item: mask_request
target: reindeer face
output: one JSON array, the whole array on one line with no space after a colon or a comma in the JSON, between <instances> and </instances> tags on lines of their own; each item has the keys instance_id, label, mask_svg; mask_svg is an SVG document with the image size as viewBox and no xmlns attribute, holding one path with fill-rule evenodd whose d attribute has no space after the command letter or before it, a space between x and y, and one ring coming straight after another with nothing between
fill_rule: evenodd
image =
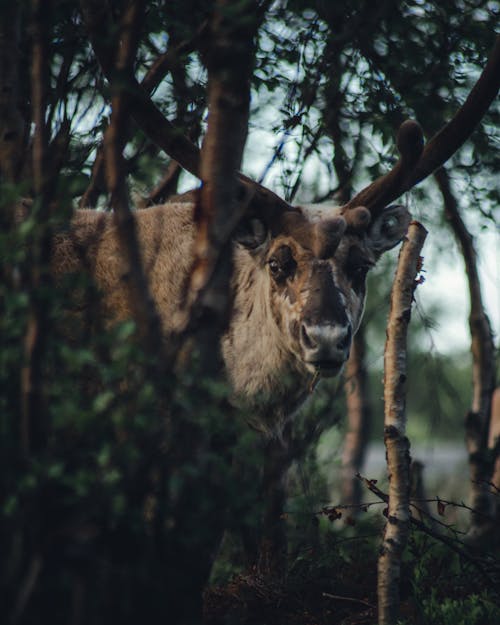
<instances>
[{"instance_id":1,"label":"reindeer face","mask_svg":"<svg viewBox=\"0 0 500 625\"><path fill-rule=\"evenodd\" d=\"M374 262L373 254L355 237L344 235L333 255L327 258L319 258L310 250L304 247L291 237L277 237L270 247L267 257L267 269L270 279L270 300L273 317L288 345L297 358L312 373L317 372L324 376L332 376L338 374L349 355L352 337L359 325L365 298L365 280L367 272Z\"/></svg>"},{"instance_id":2,"label":"reindeer face","mask_svg":"<svg viewBox=\"0 0 500 625\"><path fill-rule=\"evenodd\" d=\"M304 209L287 217L281 225L283 230L268 241L258 258L268 276L270 309L286 349L292 353L303 368L323 376L334 376L340 372L349 355L353 335L358 328L364 307L366 275L382 251L394 246L403 236L408 224L408 214L403 207L397 206L387 208L367 229L370 215L362 206L348 225L343 217L335 214L333 208L327 216L315 214L313 209Z\"/></svg>"}]
</instances>

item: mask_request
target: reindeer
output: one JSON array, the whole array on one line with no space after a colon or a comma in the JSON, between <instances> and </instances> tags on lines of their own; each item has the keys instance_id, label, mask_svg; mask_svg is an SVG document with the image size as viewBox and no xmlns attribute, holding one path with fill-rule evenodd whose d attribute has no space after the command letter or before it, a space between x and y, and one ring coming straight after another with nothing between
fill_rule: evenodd
<instances>
[{"instance_id":1,"label":"reindeer","mask_svg":"<svg viewBox=\"0 0 500 625\"><path fill-rule=\"evenodd\" d=\"M232 386L234 403L247 407L266 430L281 427L303 402L318 378L335 376L340 373L349 355L352 338L360 323L366 294L365 277L382 253L396 245L404 235L410 219L408 211L401 205L381 206L369 201L362 207L355 198L345 207L320 206L294 207L281 203L279 210L267 211L266 201L243 220L234 236L232 281L233 305L228 327L221 339L221 349L227 376ZM176 201L133 212L145 274L160 317L164 338L181 329L183 290L192 265L192 250L195 233L192 201ZM122 319L132 316L126 261L112 214L90 210L77 210L74 215L69 230L56 236L52 261L54 273L58 275L88 268L102 294L104 308L109 318ZM403 157L393 171L384 178L385 182L400 178L417 161L422 149L422 133L417 123L408 121L400 129L398 144Z\"/></svg>"},{"instance_id":2,"label":"reindeer","mask_svg":"<svg viewBox=\"0 0 500 625\"><path fill-rule=\"evenodd\" d=\"M242 178L239 184L252 190L253 197L250 209L233 236L232 313L220 346L227 375L233 389L235 403L246 405L261 423L283 424L299 407L318 378L339 375L348 357L353 336L359 325L366 295L365 278L380 255L401 242L411 217L403 206L390 203L442 165L467 138L496 93L497 50L468 99L450 122L423 148L423 134L419 124L410 120L400 126L397 143L401 158L393 169L363 190L342 207L324 206L292 207L258 184ZM196 201L174 201L133 213L146 277L161 320L162 332L165 338L180 329L185 286L193 261L193 242L196 229L193 216ZM110 317L121 319L132 316L126 262L112 214L88 210L77 210L68 231L57 235L54 242L53 269L56 276L88 267L102 293L104 307Z\"/></svg>"},{"instance_id":3,"label":"reindeer","mask_svg":"<svg viewBox=\"0 0 500 625\"><path fill-rule=\"evenodd\" d=\"M259 185L241 177L239 186L251 190L252 198L247 212L233 236L232 310L227 330L222 336L220 346L227 375L233 389L233 402L247 406L261 423L282 426L301 404L318 378L338 375L347 360L353 335L359 326L365 299L365 278L381 254L395 246L404 235L411 216L403 206L390 203L442 165L467 139L497 93L500 58L500 39L482 75L464 104L450 121L424 146L422 129L411 119L400 126L397 143L401 157L393 169L364 189L342 207L293 207ZM196 228L193 217L195 202L177 201L133 212L145 274L161 320L162 334L166 338L181 328L185 285L193 262L193 244ZM104 306L109 316L116 319L130 317L132 313L126 263L113 217L108 213L80 210L75 213L68 232L58 234L54 240L53 269L56 276L88 267L102 293Z\"/></svg>"},{"instance_id":4,"label":"reindeer","mask_svg":"<svg viewBox=\"0 0 500 625\"><path fill-rule=\"evenodd\" d=\"M234 391L235 401L243 403L265 420L272 414L281 423L303 402L315 377L338 375L348 357L353 333L357 330L364 306L366 274L383 252L397 244L405 233L410 216L403 206L392 206L382 211L365 230L361 225L371 220L368 210L360 206L353 212L356 219L349 224L336 208L299 208L285 212L271 227L254 217L249 224L242 224L234 238L233 255L234 268L232 278L233 308L228 327L220 342L227 375ZM150 290L160 316L164 337L180 329L183 289L192 264L191 250L195 233L192 203L179 201L134 212L142 259ZM86 210L76 211L69 233L56 237L53 260L54 271L59 274L88 267L103 296L103 302L108 315L121 319L132 316L127 278L126 259L122 253L112 214Z\"/></svg>"}]
</instances>

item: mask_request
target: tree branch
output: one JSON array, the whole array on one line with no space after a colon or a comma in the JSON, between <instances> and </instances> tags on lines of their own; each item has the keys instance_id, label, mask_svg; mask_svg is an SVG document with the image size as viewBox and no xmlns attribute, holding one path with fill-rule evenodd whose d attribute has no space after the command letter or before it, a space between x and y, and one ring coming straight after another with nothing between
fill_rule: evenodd
<instances>
[{"instance_id":1,"label":"tree branch","mask_svg":"<svg viewBox=\"0 0 500 625\"><path fill-rule=\"evenodd\" d=\"M147 351L152 357L152 363L156 363L158 356L162 350L158 348L158 338L161 334L161 325L159 316L144 273L136 229L136 223L130 210L124 172L124 162L123 151L126 140L126 134L128 119L128 112L126 92L136 53L143 14L142 2L131 0L124 12L120 24L120 40L117 46L115 66L116 80L112 82L112 112L109 126L106 131L104 142L104 154L107 186L110 193L114 219L122 246L122 252L126 258L130 280L130 287L127 291L130 299L130 307L136 320Z\"/></svg>"},{"instance_id":2,"label":"tree branch","mask_svg":"<svg viewBox=\"0 0 500 625\"><path fill-rule=\"evenodd\" d=\"M131 78L127 92L128 104L131 115L138 125L149 138L187 171L200 178L200 150L188 139L170 122L163 116L135 79ZM109 58L109 50L105 43L110 38L104 26L106 22L106 14L104 4L96 0L81 0L83 14L89 36L96 55L106 78L111 82L113 78ZM244 201L248 203L249 210L256 209L272 214L276 211L289 210L290 206L285 201L269 190L256 183L243 175L239 173L241 195ZM255 15L258 19L262 19L266 6L270 3L264 2L256 5ZM248 199L248 191L254 196Z\"/></svg>"}]
</instances>

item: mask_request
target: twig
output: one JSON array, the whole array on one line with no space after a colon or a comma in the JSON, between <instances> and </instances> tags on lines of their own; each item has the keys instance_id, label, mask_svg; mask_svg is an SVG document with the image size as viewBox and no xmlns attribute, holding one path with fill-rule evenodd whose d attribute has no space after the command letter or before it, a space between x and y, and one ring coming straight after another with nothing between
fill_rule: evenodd
<instances>
[{"instance_id":1,"label":"twig","mask_svg":"<svg viewBox=\"0 0 500 625\"><path fill-rule=\"evenodd\" d=\"M41 555L37 553L33 557L29 565L27 572L20 585L14 607L10 615L9 621L9 625L15 625L21 620L27 605L35 589L39 577L43 567L43 559Z\"/></svg>"},{"instance_id":2,"label":"twig","mask_svg":"<svg viewBox=\"0 0 500 625\"><path fill-rule=\"evenodd\" d=\"M336 600L340 600L359 604L364 605L372 609L376 609L376 606L373 605L366 601L354 598L339 596L341 595L335 595L327 592L323 592L322 595L324 597L331 598Z\"/></svg>"},{"instance_id":3,"label":"twig","mask_svg":"<svg viewBox=\"0 0 500 625\"><path fill-rule=\"evenodd\" d=\"M459 556L472 565L478 570L489 586L495 590L497 589L497 583L488 576L484 570L484 562L480 559L475 557L466 551L467 545L456 538L453 540L442 534L434 530L415 517L411 516L410 519L411 524L424 533L428 535L437 541L447 546ZM387 503L390 496L385 493L376 486L373 480L367 479L360 475L359 478L364 482L366 487L383 501Z\"/></svg>"}]
</instances>

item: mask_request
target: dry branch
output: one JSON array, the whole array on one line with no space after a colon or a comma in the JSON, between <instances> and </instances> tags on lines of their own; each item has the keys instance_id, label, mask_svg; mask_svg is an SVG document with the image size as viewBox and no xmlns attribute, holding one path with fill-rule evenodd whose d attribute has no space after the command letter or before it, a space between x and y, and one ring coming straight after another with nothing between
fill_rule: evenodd
<instances>
[{"instance_id":1,"label":"dry branch","mask_svg":"<svg viewBox=\"0 0 500 625\"><path fill-rule=\"evenodd\" d=\"M406 544L410 521L410 469L409 442L405 435L406 429L405 399L406 391L406 336L411 314L411 306L421 261L420 253L427 233L424 227L417 222L412 222L400 252L398 265L391 295L391 303L387 329L387 338L384 357L384 390L385 412L384 435L389 478L388 520L385 529L378 566L379 625L393 625L397 622L399 607L399 582L402 553Z\"/></svg>"},{"instance_id":2,"label":"dry branch","mask_svg":"<svg viewBox=\"0 0 500 625\"><path fill-rule=\"evenodd\" d=\"M500 570L493 561L490 572L486 570L484 558L468 551L468 546L457 539L451 538L436 530L429 524L414 516L410 516L411 525L441 543L448 547L461 558L470 563L491 589L496 590L498 585L496 579ZM382 501L388 503L390 497L375 485L374 481L358 475L358 478L363 481L366 487ZM449 530L453 530L453 528L438 521L435 517L431 517L431 521L444 526ZM449 505L458 505L451 502L445 502ZM462 503L459 507L466 507ZM439 500L427 500L430 501L441 501Z\"/></svg>"},{"instance_id":3,"label":"dry branch","mask_svg":"<svg viewBox=\"0 0 500 625\"><path fill-rule=\"evenodd\" d=\"M137 236L135 222L130 209L124 171L124 160L123 151L125 143L128 118L127 99L124 95L135 59L143 11L142 2L130 2L123 14L120 26L121 35L116 55L115 70L118 80L113 84L112 111L110 122L105 134L104 147L107 186L111 197L111 204L114 210L114 218L122 245L122 253L126 256L130 283L129 295L131 309L141 331L148 353L154 356L159 354L158 338L161 334L160 320L143 270L142 261Z\"/></svg>"},{"instance_id":4,"label":"dry branch","mask_svg":"<svg viewBox=\"0 0 500 625\"><path fill-rule=\"evenodd\" d=\"M152 93L159 85L167 73L171 72L173 76L177 73L183 57L194 49L194 45L206 30L206 21L192 38L171 47L154 61L141 81L140 86L146 93ZM106 188L104 174L104 165L103 144L97 148L97 152L94 162L88 187L80 200L80 207L95 207L99 195L105 192ZM171 191L173 179L179 177L180 167L174 160L170 163L177 170L174 177L171 173L172 167L169 167L166 175L167 181L162 180L147 199L146 204L155 203L164 200L165 194L172 195L175 190Z\"/></svg>"}]
</instances>

